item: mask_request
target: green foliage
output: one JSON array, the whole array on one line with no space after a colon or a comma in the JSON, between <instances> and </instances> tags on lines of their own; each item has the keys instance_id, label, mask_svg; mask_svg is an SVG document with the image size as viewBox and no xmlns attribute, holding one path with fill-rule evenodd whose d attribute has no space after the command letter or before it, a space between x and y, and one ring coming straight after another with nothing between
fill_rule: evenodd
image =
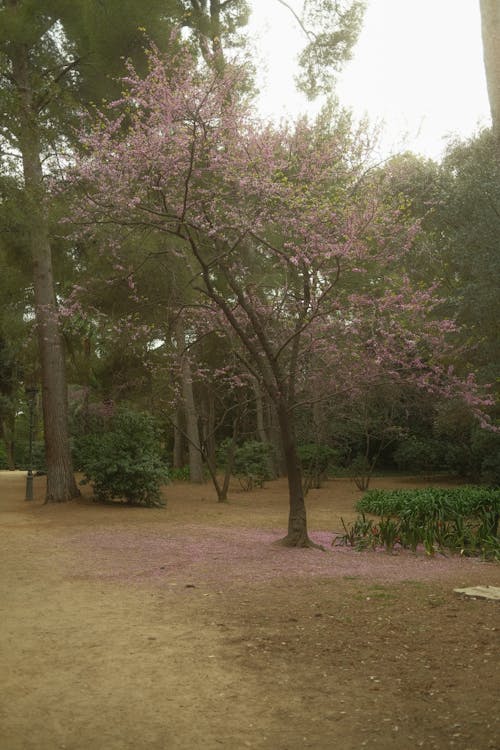
<instances>
[{"instance_id":1,"label":"green foliage","mask_svg":"<svg viewBox=\"0 0 500 750\"><path fill-rule=\"evenodd\" d=\"M483 460L481 466L481 479L483 483L489 485L494 488L500 488L500 454L498 453L487 455Z\"/></svg>"},{"instance_id":2,"label":"green foliage","mask_svg":"<svg viewBox=\"0 0 500 750\"><path fill-rule=\"evenodd\" d=\"M4 470L9 468L8 466L6 450L5 451L5 446L0 441L0 470Z\"/></svg>"},{"instance_id":3,"label":"green foliage","mask_svg":"<svg viewBox=\"0 0 500 750\"><path fill-rule=\"evenodd\" d=\"M397 466L400 470L418 473L424 473L436 471L442 467L443 461L443 447L442 442L435 438L429 438L413 435L411 435L397 446L393 454L393 458Z\"/></svg>"},{"instance_id":4,"label":"green foliage","mask_svg":"<svg viewBox=\"0 0 500 750\"><path fill-rule=\"evenodd\" d=\"M234 473L239 479L241 485L245 490L249 490L255 487L262 487L265 481L272 476L271 467L272 446L258 441L251 440L245 442L235 450L233 467Z\"/></svg>"},{"instance_id":5,"label":"green foliage","mask_svg":"<svg viewBox=\"0 0 500 750\"><path fill-rule=\"evenodd\" d=\"M351 461L349 468L349 473L353 480L359 490L364 491L368 489L369 484L375 465L375 460L370 461L364 454L357 454Z\"/></svg>"},{"instance_id":6,"label":"green foliage","mask_svg":"<svg viewBox=\"0 0 500 750\"><path fill-rule=\"evenodd\" d=\"M351 56L351 51L359 35L364 11L364 3L359 0L344 0L332 2L332 0L318 0L305 3L301 23L302 27L308 38L309 42L299 56L300 74L297 78L298 87L312 99L320 93L331 91L334 75Z\"/></svg>"},{"instance_id":7,"label":"green foliage","mask_svg":"<svg viewBox=\"0 0 500 750\"><path fill-rule=\"evenodd\" d=\"M345 533L334 540L333 544L344 545L353 547L359 551L370 548L375 549L378 542L377 533L377 529L372 519L367 519L363 512L353 523L347 525L342 517L341 520Z\"/></svg>"},{"instance_id":8,"label":"green foliage","mask_svg":"<svg viewBox=\"0 0 500 750\"><path fill-rule=\"evenodd\" d=\"M160 456L160 445L153 418L149 414L120 409L113 417L103 420L103 429L80 437L74 443L79 462L79 466L84 474L83 484L92 483L96 500L105 502L117 498L122 498L129 504L150 506L160 506L164 504L161 499L160 486L169 479L167 469Z\"/></svg>"},{"instance_id":9,"label":"green foliage","mask_svg":"<svg viewBox=\"0 0 500 750\"><path fill-rule=\"evenodd\" d=\"M304 479L304 491L306 492L312 488L316 489L321 487L322 482L327 477L329 469L339 456L337 451L327 445L311 444L298 445L298 452Z\"/></svg>"},{"instance_id":10,"label":"green foliage","mask_svg":"<svg viewBox=\"0 0 500 750\"><path fill-rule=\"evenodd\" d=\"M344 534L335 543L348 544L359 549L383 546L390 552L396 544L415 551L419 545L423 545L428 555L432 555L438 550L448 550L466 555L480 555L487 559L500 559L499 519L500 515L500 490L482 487L466 486L454 489L430 488L415 490L371 490L355 505L361 516L351 525L344 524ZM381 516L379 523L365 517L365 512Z\"/></svg>"},{"instance_id":11,"label":"green foliage","mask_svg":"<svg viewBox=\"0 0 500 750\"><path fill-rule=\"evenodd\" d=\"M500 491L491 488L472 486L465 486L451 489L435 488L384 490L376 489L370 490L357 502L356 509L360 512L406 517L411 517L418 521L424 521L431 518L443 521L453 519L458 515L465 517L478 517L487 512L493 511L500 512Z\"/></svg>"},{"instance_id":12,"label":"green foliage","mask_svg":"<svg viewBox=\"0 0 500 750\"><path fill-rule=\"evenodd\" d=\"M45 449L45 445L43 440L34 440L32 448L32 469L36 472L46 472L47 468L46 464ZM25 440L19 440L16 442L15 457L16 468L21 469L28 469L29 463L29 442L27 437Z\"/></svg>"},{"instance_id":13,"label":"green foliage","mask_svg":"<svg viewBox=\"0 0 500 750\"><path fill-rule=\"evenodd\" d=\"M170 481L181 481L190 482L190 470L188 465L183 467L170 469L169 473L169 477Z\"/></svg>"},{"instance_id":14,"label":"green foliage","mask_svg":"<svg viewBox=\"0 0 500 750\"><path fill-rule=\"evenodd\" d=\"M500 487L500 433L483 430L475 428L471 435L471 449L473 465L477 473L482 484L496 488Z\"/></svg>"}]
</instances>

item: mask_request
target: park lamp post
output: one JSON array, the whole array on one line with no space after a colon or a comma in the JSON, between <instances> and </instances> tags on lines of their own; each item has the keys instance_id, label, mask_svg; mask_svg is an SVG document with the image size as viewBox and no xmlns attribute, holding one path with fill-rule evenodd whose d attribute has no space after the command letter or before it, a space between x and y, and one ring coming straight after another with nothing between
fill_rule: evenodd
<instances>
[{"instance_id":1,"label":"park lamp post","mask_svg":"<svg viewBox=\"0 0 500 750\"><path fill-rule=\"evenodd\" d=\"M28 465L28 469L26 481L26 491L25 500L29 501L33 500L33 442L34 420L35 403L38 390L33 387L28 387L25 391L29 408L29 444Z\"/></svg>"}]
</instances>

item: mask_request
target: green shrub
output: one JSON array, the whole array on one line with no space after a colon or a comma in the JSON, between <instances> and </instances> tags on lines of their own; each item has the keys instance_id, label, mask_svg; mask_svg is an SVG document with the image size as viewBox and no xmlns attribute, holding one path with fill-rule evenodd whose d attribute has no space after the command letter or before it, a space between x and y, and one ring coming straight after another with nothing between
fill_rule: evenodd
<instances>
[{"instance_id":1,"label":"green shrub","mask_svg":"<svg viewBox=\"0 0 500 750\"><path fill-rule=\"evenodd\" d=\"M103 421L103 430L78 437L75 442L75 452L78 457L79 468L84 474L83 484L92 483L95 499L104 502L117 498L123 499L130 504L150 506L160 506L164 504L161 499L160 487L168 478L167 469L160 456L160 445L153 418L147 414L124 410L120 410L113 416Z\"/></svg>"},{"instance_id":2,"label":"green shrub","mask_svg":"<svg viewBox=\"0 0 500 750\"><path fill-rule=\"evenodd\" d=\"M304 488L305 492L312 488L317 489L321 487L321 484L327 476L331 466L338 457L338 452L329 446L316 444L304 444L298 446L298 453L304 478Z\"/></svg>"},{"instance_id":3,"label":"green shrub","mask_svg":"<svg viewBox=\"0 0 500 750\"><path fill-rule=\"evenodd\" d=\"M375 467L375 461L368 459L364 454L357 454L352 459L349 466L349 474L359 490L363 491L367 490Z\"/></svg>"},{"instance_id":4,"label":"green shrub","mask_svg":"<svg viewBox=\"0 0 500 750\"><path fill-rule=\"evenodd\" d=\"M5 448L5 446L0 441L0 470L3 470L8 469L7 454Z\"/></svg>"},{"instance_id":5,"label":"green shrub","mask_svg":"<svg viewBox=\"0 0 500 750\"><path fill-rule=\"evenodd\" d=\"M46 468L45 445L43 440L34 440L32 447L32 468L34 472L46 472ZM16 467L20 469L27 470L29 466L29 442L22 442L21 444L17 444L15 451Z\"/></svg>"},{"instance_id":6,"label":"green shrub","mask_svg":"<svg viewBox=\"0 0 500 750\"><path fill-rule=\"evenodd\" d=\"M393 454L393 459L399 470L417 473L423 473L436 471L443 466L443 448L442 441L432 438L424 438L412 435L398 445Z\"/></svg>"},{"instance_id":7,"label":"green shrub","mask_svg":"<svg viewBox=\"0 0 500 750\"><path fill-rule=\"evenodd\" d=\"M244 443L236 449L234 456L233 472L238 478L243 489L249 490L255 487L262 487L265 481L271 478L272 475L271 468L272 446L266 443L251 440Z\"/></svg>"},{"instance_id":8,"label":"green shrub","mask_svg":"<svg viewBox=\"0 0 500 750\"><path fill-rule=\"evenodd\" d=\"M493 488L500 488L500 452L486 456L482 461L480 478L483 483Z\"/></svg>"},{"instance_id":9,"label":"green shrub","mask_svg":"<svg viewBox=\"0 0 500 750\"><path fill-rule=\"evenodd\" d=\"M181 481L190 482L190 470L188 465L183 467L175 468L170 469L169 474L169 479L172 481Z\"/></svg>"}]
</instances>

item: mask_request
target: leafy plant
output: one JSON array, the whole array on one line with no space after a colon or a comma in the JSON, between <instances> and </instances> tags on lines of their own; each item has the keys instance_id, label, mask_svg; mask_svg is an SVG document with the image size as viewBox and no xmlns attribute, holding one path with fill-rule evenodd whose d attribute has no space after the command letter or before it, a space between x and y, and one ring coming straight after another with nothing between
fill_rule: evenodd
<instances>
[{"instance_id":1,"label":"leafy plant","mask_svg":"<svg viewBox=\"0 0 500 750\"><path fill-rule=\"evenodd\" d=\"M490 486L496 488L500 488L500 450L497 453L486 456L483 460L481 466L481 481Z\"/></svg>"},{"instance_id":2,"label":"leafy plant","mask_svg":"<svg viewBox=\"0 0 500 750\"><path fill-rule=\"evenodd\" d=\"M123 498L127 503L151 507L164 505L160 493L160 487L168 478L167 468L160 456L160 445L153 418L148 414L125 410L121 410L104 422L102 431L82 436L76 440L76 446L80 467L85 476L81 484L92 483L95 499L103 502L110 501L114 498Z\"/></svg>"},{"instance_id":3,"label":"leafy plant","mask_svg":"<svg viewBox=\"0 0 500 750\"><path fill-rule=\"evenodd\" d=\"M428 488L417 490L371 490L355 505L363 520L365 512L381 515L378 540L390 551L398 541L404 547L416 550L419 544L423 545L428 555L432 555L438 550L448 550L465 554L479 554L490 559L495 559L496 549L500 547L498 532L500 508L500 490L482 487L466 486L454 489Z\"/></svg>"},{"instance_id":4,"label":"leafy plant","mask_svg":"<svg viewBox=\"0 0 500 750\"><path fill-rule=\"evenodd\" d=\"M352 459L350 466L350 473L355 484L360 491L364 491L368 489L375 465L375 461L368 458L365 455L359 454Z\"/></svg>"},{"instance_id":5,"label":"leafy plant","mask_svg":"<svg viewBox=\"0 0 500 750\"><path fill-rule=\"evenodd\" d=\"M1 442L0 445L0 470L4 470L8 468L7 456L6 451L4 446Z\"/></svg>"},{"instance_id":6,"label":"leafy plant","mask_svg":"<svg viewBox=\"0 0 500 750\"><path fill-rule=\"evenodd\" d=\"M251 440L244 443L236 449L234 456L234 473L239 479L241 485L244 490L250 490L256 487L262 487L265 480L269 479L271 475L270 463L272 447L269 444Z\"/></svg>"},{"instance_id":7,"label":"leafy plant","mask_svg":"<svg viewBox=\"0 0 500 750\"><path fill-rule=\"evenodd\" d=\"M304 479L304 492L308 492L311 489L319 489L322 483L326 477L329 469L335 458L338 456L338 452L329 446L313 443L298 445L298 452Z\"/></svg>"},{"instance_id":8,"label":"leafy plant","mask_svg":"<svg viewBox=\"0 0 500 750\"><path fill-rule=\"evenodd\" d=\"M361 514L353 523L347 524L341 516L341 522L345 533L333 540L332 544L342 546L350 546L360 550L370 548L374 549L378 544L378 538L379 530L372 519L367 519L365 515Z\"/></svg>"},{"instance_id":9,"label":"leafy plant","mask_svg":"<svg viewBox=\"0 0 500 750\"><path fill-rule=\"evenodd\" d=\"M432 438L425 438L411 435L399 444L394 452L393 457L397 467L402 470L420 473L434 471L439 469L443 462L443 450L442 441Z\"/></svg>"},{"instance_id":10,"label":"leafy plant","mask_svg":"<svg viewBox=\"0 0 500 750\"><path fill-rule=\"evenodd\" d=\"M385 547L388 552L392 551L400 536L400 526L398 522L389 517L382 517L379 522L378 527L380 541Z\"/></svg>"},{"instance_id":11,"label":"leafy plant","mask_svg":"<svg viewBox=\"0 0 500 750\"><path fill-rule=\"evenodd\" d=\"M174 468L170 469L169 474L169 479L172 481L183 481L190 482L190 473L189 466L183 466L185 467Z\"/></svg>"}]
</instances>

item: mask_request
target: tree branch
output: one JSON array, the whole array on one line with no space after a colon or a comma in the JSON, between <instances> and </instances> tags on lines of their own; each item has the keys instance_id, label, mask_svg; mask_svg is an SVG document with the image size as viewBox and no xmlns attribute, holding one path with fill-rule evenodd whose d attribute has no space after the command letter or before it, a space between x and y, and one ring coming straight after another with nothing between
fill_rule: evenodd
<instances>
[{"instance_id":1,"label":"tree branch","mask_svg":"<svg viewBox=\"0 0 500 750\"><path fill-rule=\"evenodd\" d=\"M317 39L317 35L311 31L307 29L301 19L292 7L284 0L277 0L280 4L286 8L293 16L304 33L309 40L313 40Z\"/></svg>"}]
</instances>

